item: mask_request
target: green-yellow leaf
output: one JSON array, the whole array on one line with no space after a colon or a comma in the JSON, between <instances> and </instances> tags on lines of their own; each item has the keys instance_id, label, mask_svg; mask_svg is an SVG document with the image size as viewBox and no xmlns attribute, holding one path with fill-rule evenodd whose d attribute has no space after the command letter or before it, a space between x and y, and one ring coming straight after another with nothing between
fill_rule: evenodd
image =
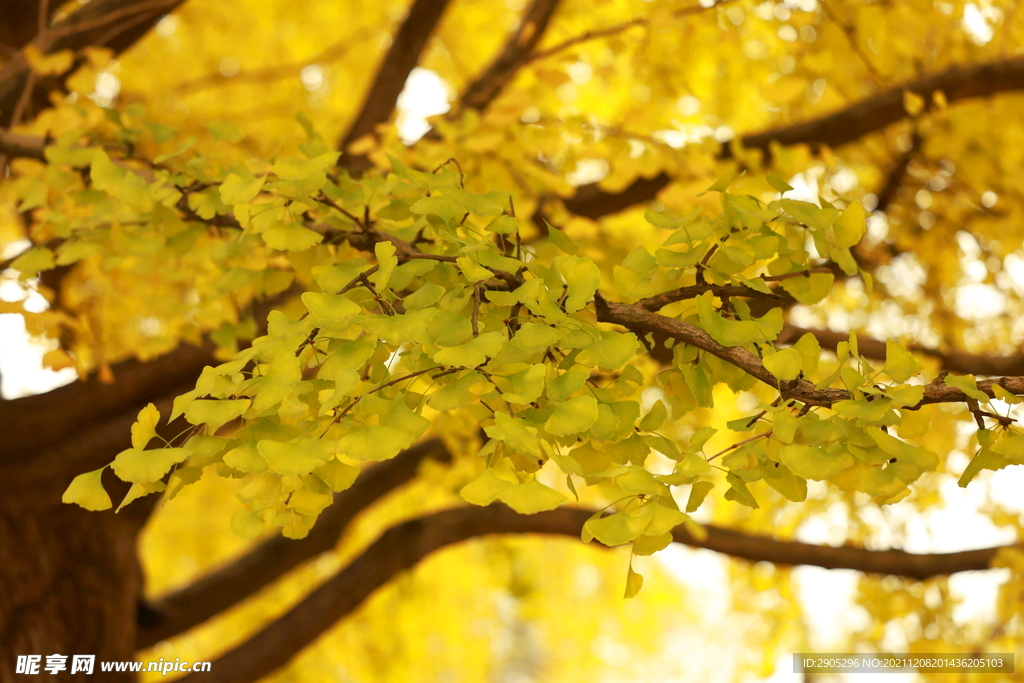
<instances>
[{"instance_id":1,"label":"green-yellow leaf","mask_svg":"<svg viewBox=\"0 0 1024 683\"><path fill-rule=\"evenodd\" d=\"M244 204L250 202L261 190L266 180L266 176L251 178L244 178L231 172L220 185L219 191L222 202L229 205Z\"/></svg>"},{"instance_id":2,"label":"green-yellow leaf","mask_svg":"<svg viewBox=\"0 0 1024 683\"><path fill-rule=\"evenodd\" d=\"M280 475L299 475L308 474L321 465L332 455L333 443L312 439L303 439L297 442L283 443L266 439L257 442L257 449L260 455L265 459L270 470Z\"/></svg>"},{"instance_id":3,"label":"green-yellow leaf","mask_svg":"<svg viewBox=\"0 0 1024 683\"><path fill-rule=\"evenodd\" d=\"M797 349L790 347L770 354L766 353L763 358L763 363L766 369L776 377L781 380L792 380L797 378L801 370L801 355Z\"/></svg>"},{"instance_id":4,"label":"green-yellow leaf","mask_svg":"<svg viewBox=\"0 0 1024 683\"><path fill-rule=\"evenodd\" d=\"M859 243L864 233L866 225L866 215L862 204L858 201L853 201L833 223L836 245L841 248L850 248Z\"/></svg>"},{"instance_id":5,"label":"green-yellow leaf","mask_svg":"<svg viewBox=\"0 0 1024 683\"><path fill-rule=\"evenodd\" d=\"M338 323L346 321L361 312L360 306L343 295L336 295L312 292L306 292L301 295L302 302L314 317L321 322Z\"/></svg>"},{"instance_id":6,"label":"green-yellow leaf","mask_svg":"<svg viewBox=\"0 0 1024 683\"><path fill-rule=\"evenodd\" d=\"M383 290L387 285L397 264L396 248L392 242L389 241L385 242L378 242L374 247L375 255L378 262L378 270L369 277L378 290Z\"/></svg>"},{"instance_id":7,"label":"green-yellow leaf","mask_svg":"<svg viewBox=\"0 0 1024 683\"><path fill-rule=\"evenodd\" d=\"M160 412L152 402L139 412L136 422L131 426L131 437L132 447L136 449L144 449L151 439L157 436L155 428L160 418Z\"/></svg>"},{"instance_id":8,"label":"green-yellow leaf","mask_svg":"<svg viewBox=\"0 0 1024 683\"><path fill-rule=\"evenodd\" d=\"M919 372L920 366L911 353L901 344L895 340L889 339L886 343L886 362L882 370L898 383L903 383Z\"/></svg>"},{"instance_id":9,"label":"green-yellow leaf","mask_svg":"<svg viewBox=\"0 0 1024 683\"><path fill-rule=\"evenodd\" d=\"M947 375L944 380L946 385L959 389L968 396L982 402L986 402L990 400L988 395L978 389L976 381L973 375L956 376L952 375Z\"/></svg>"},{"instance_id":10,"label":"green-yellow leaf","mask_svg":"<svg viewBox=\"0 0 1024 683\"><path fill-rule=\"evenodd\" d=\"M613 371L621 368L636 355L636 351L639 343L637 337L631 333L611 333L610 337L604 338L587 347L577 357L577 363L590 366L596 366L605 371Z\"/></svg>"},{"instance_id":11,"label":"green-yellow leaf","mask_svg":"<svg viewBox=\"0 0 1024 683\"><path fill-rule=\"evenodd\" d=\"M795 474L806 479L823 480L833 476L855 463L852 455L846 452L836 455L829 454L824 449L805 445L787 445L780 450L780 460Z\"/></svg>"},{"instance_id":12,"label":"green-yellow leaf","mask_svg":"<svg viewBox=\"0 0 1024 683\"><path fill-rule=\"evenodd\" d=\"M514 486L511 482L497 476L491 468L487 468L479 477L462 488L459 493L466 501L474 505L487 506L494 502L502 492Z\"/></svg>"},{"instance_id":13,"label":"green-yellow leaf","mask_svg":"<svg viewBox=\"0 0 1024 683\"><path fill-rule=\"evenodd\" d=\"M99 511L108 509L112 507L111 499L103 487L101 480L102 473L105 467L76 476L65 491L62 497L62 502L66 504L76 504L89 511Z\"/></svg>"},{"instance_id":14,"label":"green-yellow leaf","mask_svg":"<svg viewBox=\"0 0 1024 683\"><path fill-rule=\"evenodd\" d=\"M311 159L305 159L295 158L283 159L274 165L271 170L280 178L284 180L302 180L310 177L319 172L325 171L336 163L340 152L331 151Z\"/></svg>"},{"instance_id":15,"label":"green-yellow leaf","mask_svg":"<svg viewBox=\"0 0 1024 683\"><path fill-rule=\"evenodd\" d=\"M593 297L600 283L600 272L596 264L589 259L571 256L560 256L555 258L555 263L558 271L567 283L567 295L565 303L565 310L570 313L583 309Z\"/></svg>"},{"instance_id":16,"label":"green-yellow leaf","mask_svg":"<svg viewBox=\"0 0 1024 683\"><path fill-rule=\"evenodd\" d=\"M481 266L468 257L463 256L456 259L459 268L467 279L471 282L478 282L489 278L493 275L488 269Z\"/></svg>"},{"instance_id":17,"label":"green-yellow leaf","mask_svg":"<svg viewBox=\"0 0 1024 683\"><path fill-rule=\"evenodd\" d=\"M554 411L545 424L545 428L548 432L560 436L579 433L588 430L598 418L598 403L594 397L589 395L576 397L554 404Z\"/></svg>"},{"instance_id":18,"label":"green-yellow leaf","mask_svg":"<svg viewBox=\"0 0 1024 683\"><path fill-rule=\"evenodd\" d=\"M487 358L492 357L498 352L505 340L504 335L500 332L495 331L483 334L462 345L440 350L434 354L433 360L442 365L457 367L476 367L486 362Z\"/></svg>"},{"instance_id":19,"label":"green-yellow leaf","mask_svg":"<svg viewBox=\"0 0 1024 683\"><path fill-rule=\"evenodd\" d=\"M499 499L520 514L532 514L557 508L561 503L567 500L565 495L548 487L534 479L528 482L503 489L497 494Z\"/></svg>"},{"instance_id":20,"label":"green-yellow leaf","mask_svg":"<svg viewBox=\"0 0 1024 683\"><path fill-rule=\"evenodd\" d=\"M184 411L184 415L187 421L194 425L205 424L209 426L209 433L213 433L226 423L240 416L249 408L251 401L247 399L225 400L211 400L199 399L191 403Z\"/></svg>"},{"instance_id":21,"label":"green-yellow leaf","mask_svg":"<svg viewBox=\"0 0 1024 683\"><path fill-rule=\"evenodd\" d=\"M323 235L295 224L283 223L278 223L276 227L270 229L263 233L262 237L268 246L283 251L304 251L320 243L323 239Z\"/></svg>"},{"instance_id":22,"label":"green-yellow leaf","mask_svg":"<svg viewBox=\"0 0 1024 683\"><path fill-rule=\"evenodd\" d=\"M132 483L151 483L160 479L176 464L180 463L191 455L191 450L184 448L168 448L145 451L140 449L131 448L121 452L117 455L112 464L112 468L116 475L124 481Z\"/></svg>"},{"instance_id":23,"label":"green-yellow leaf","mask_svg":"<svg viewBox=\"0 0 1024 683\"><path fill-rule=\"evenodd\" d=\"M631 565L629 566L627 577L626 586L624 594L624 599L630 599L636 596L642 588L643 578L640 574L634 571Z\"/></svg>"},{"instance_id":24,"label":"green-yellow leaf","mask_svg":"<svg viewBox=\"0 0 1024 683\"><path fill-rule=\"evenodd\" d=\"M282 349L275 357L265 375L260 379L259 388L252 403L252 409L257 413L261 413L280 403L292 390L301 379L301 371L299 365L299 359L292 353Z\"/></svg>"},{"instance_id":25,"label":"green-yellow leaf","mask_svg":"<svg viewBox=\"0 0 1024 683\"><path fill-rule=\"evenodd\" d=\"M692 486L685 509L688 514L694 512L699 508L710 491L714 488L714 484L709 481L697 481Z\"/></svg>"}]
</instances>

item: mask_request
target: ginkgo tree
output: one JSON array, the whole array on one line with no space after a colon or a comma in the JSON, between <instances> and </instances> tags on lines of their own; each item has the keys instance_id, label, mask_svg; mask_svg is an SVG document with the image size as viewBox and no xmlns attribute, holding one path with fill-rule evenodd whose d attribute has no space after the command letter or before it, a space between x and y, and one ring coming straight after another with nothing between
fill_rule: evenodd
<instances>
[{"instance_id":1,"label":"ginkgo tree","mask_svg":"<svg viewBox=\"0 0 1024 683\"><path fill-rule=\"evenodd\" d=\"M48 367L76 369L80 380L50 393L0 402L4 582L15 587L0 608L0 681L12 680L14 655L86 650L113 661L197 627L333 547L358 515L412 479L428 459L446 465L451 476L433 481L447 503L412 511L314 587L228 652L209 652L215 681L255 681L284 665L396 575L441 548L487 534L575 535L587 544L628 548L619 584L628 599L645 594L632 558L654 555L675 541L754 561L851 569L923 580L997 564L1012 568L996 637L1017 643L1021 554L1011 547L929 555L804 544L768 535L777 521L810 518L831 501L857 509L930 504L943 477L967 486L982 473L1024 463L1024 438L1014 408L1024 394L1021 358L998 355L1019 342L1018 304L1021 234L1010 160L1021 157L1012 92L1024 85L1024 61L1002 55L1022 29L1013 11L984 7L1001 32L998 41L970 22L977 5L921 4L934 19L907 35L907 8L854 3L608 2L599 25L586 3L535 0L526 7L416 0L408 7L362 8L364 24L315 59L317 25L304 38L306 108L288 83L279 84L282 111L251 123L229 107L236 86L259 102L283 68L274 62L248 72L207 46L172 72L185 113L164 105L175 89L154 73L163 52L201 45L219 10L210 2L95 0L83 6L21 0L0 37L6 49L0 72L2 243L18 244L2 266L23 295L0 310L23 315L28 331L58 342L45 356ZM234 559L155 601L144 599L135 541L158 499L162 515L173 520L178 496L203 486L223 492L214 511L247 546ZM402 145L393 122L399 93L419 64L435 67L462 95L419 141ZM343 55L383 29L379 67L370 73ZM271 33L295 26L257 2L245 10ZM970 282L1002 305L988 318L970 312ZM327 58L345 62L335 87L349 94L336 103L327 87ZM941 52L963 60L920 72L908 67ZM314 25L327 4L286 10ZM942 651L970 651L975 646L946 633ZM793 188L817 177L825 184L809 198ZM716 525L690 518L701 509L714 508ZM954 452L969 456L956 473L947 464ZM30 303L32 290L50 300L44 311Z\"/></svg>"}]
</instances>

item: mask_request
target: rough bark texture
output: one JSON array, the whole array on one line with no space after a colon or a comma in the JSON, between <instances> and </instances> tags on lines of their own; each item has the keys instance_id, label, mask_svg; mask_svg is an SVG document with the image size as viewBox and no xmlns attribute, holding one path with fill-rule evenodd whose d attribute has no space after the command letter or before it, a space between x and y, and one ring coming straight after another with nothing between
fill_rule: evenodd
<instances>
[{"instance_id":1,"label":"rough bark texture","mask_svg":"<svg viewBox=\"0 0 1024 683\"><path fill-rule=\"evenodd\" d=\"M0 477L0 640L0 683L33 679L15 674L17 655L41 655L43 665L48 654L68 655L68 669L56 675L42 673L48 681L99 680L117 683L135 680L132 673L108 673L101 676L70 675L71 654L93 654L99 660L134 660L138 597L141 585L141 573L136 554L136 538L148 510L117 515L111 510L97 513L61 503L61 495L71 478L65 477L26 487L7 477Z\"/></svg>"}]
</instances>

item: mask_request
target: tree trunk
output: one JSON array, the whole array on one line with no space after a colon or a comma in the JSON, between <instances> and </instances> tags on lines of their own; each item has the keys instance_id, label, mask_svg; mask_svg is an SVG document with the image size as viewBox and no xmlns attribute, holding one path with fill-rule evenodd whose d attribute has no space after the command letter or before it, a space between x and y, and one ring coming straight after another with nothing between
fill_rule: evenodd
<instances>
[{"instance_id":1,"label":"tree trunk","mask_svg":"<svg viewBox=\"0 0 1024 683\"><path fill-rule=\"evenodd\" d=\"M15 673L18 655L42 655L39 674L54 681L134 681L133 673L100 673L100 661L134 660L138 599L142 576L136 554L136 540L146 515L129 507L118 516L111 510L98 513L60 502L62 494L71 479L55 478L32 485L20 484L17 477L4 477L0 470L0 683L40 679ZM96 655L93 675L71 674L72 655ZM54 676L45 673L46 655L67 655L66 669ZM119 499L114 486L107 485L115 500Z\"/></svg>"}]
</instances>

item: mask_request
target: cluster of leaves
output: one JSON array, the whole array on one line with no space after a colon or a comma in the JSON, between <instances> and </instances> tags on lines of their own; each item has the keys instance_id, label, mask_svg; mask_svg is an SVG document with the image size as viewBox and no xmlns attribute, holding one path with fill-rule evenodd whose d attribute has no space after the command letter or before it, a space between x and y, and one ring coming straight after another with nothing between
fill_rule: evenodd
<instances>
[{"instance_id":1,"label":"cluster of leaves","mask_svg":"<svg viewBox=\"0 0 1024 683\"><path fill-rule=\"evenodd\" d=\"M757 508L749 484L762 480L793 502L806 498L806 480L824 480L887 504L907 496L911 482L938 465L938 455L909 441L929 430L924 384L908 382L920 371L911 353L891 340L883 368L859 357L855 335L840 346L833 372L819 370L821 352L812 334L783 349L774 344L783 328L780 289L809 305L827 298L834 275L820 264L827 258L848 276L859 272L849 250L863 236L865 216L859 201L837 206L781 199L770 202L728 192L731 175L709 188L721 195L721 214L674 217L648 210L646 220L667 234L653 255L641 246L604 272L569 236L549 225L547 241L525 245L511 195L501 192L470 193L456 162L426 173L393 160L390 172L356 180L333 171L338 156L312 130L301 157L230 166L180 150L146 161L79 143L81 131L63 136L47 149L48 166L26 164L16 185L22 209L43 211L33 247L11 264L27 278L54 266L78 263L110 282L121 276L172 287L177 296L155 305L173 328L212 333L225 363L204 370L194 389L176 399L168 421L183 416L192 427L172 440L156 435L161 414L153 404L140 411L131 445L108 466L132 487L122 504L158 491L172 496L212 467L220 476L245 479L232 528L247 538L276 526L291 538L306 536L321 511L359 475L359 462L387 460L421 439L439 414L455 412L483 428L483 473L461 491L467 502L483 506L498 499L523 514L549 510L563 503L579 484L613 486L618 512L588 521L583 535L613 546L631 542L641 555L663 548L715 485L715 470L725 474L726 499ZM689 325L706 341L674 344L672 365L651 378L640 369L652 340L643 329L622 332L605 324L602 282L633 310ZM714 406L713 387L720 382L738 393L760 382L771 385L776 398L728 426L743 438L720 453L704 453L716 430L706 427L683 439L675 426L690 412ZM980 451L963 479L1022 460L1024 435L981 430ZM111 507L100 469L75 478L64 498L92 510ZM935 380L964 392L973 411L991 398L968 376ZM113 114L122 129L119 151L138 136L163 134L158 128L134 127ZM252 305L263 298L278 302L259 337ZM647 464L653 450L675 462L672 473L654 474ZM653 385L665 396L643 412L640 392ZM671 496L671 486L691 486L683 511ZM995 383L994 396L1016 402L1015 396ZM768 176L777 191L790 189L780 179ZM751 302L769 305L759 316L752 313Z\"/></svg>"}]
</instances>

